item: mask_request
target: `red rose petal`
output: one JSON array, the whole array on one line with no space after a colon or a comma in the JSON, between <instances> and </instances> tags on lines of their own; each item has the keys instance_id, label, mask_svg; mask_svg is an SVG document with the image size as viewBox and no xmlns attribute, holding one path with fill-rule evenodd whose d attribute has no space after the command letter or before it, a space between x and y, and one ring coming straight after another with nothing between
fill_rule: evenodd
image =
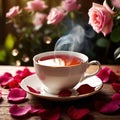
<instances>
[{"instance_id":1,"label":"red rose petal","mask_svg":"<svg viewBox=\"0 0 120 120\"><path fill-rule=\"evenodd\" d=\"M84 108L76 108L73 106L71 106L68 110L67 112L69 116L72 120L79 120L86 116L90 111L88 110L90 109Z\"/></svg>"},{"instance_id":2,"label":"red rose petal","mask_svg":"<svg viewBox=\"0 0 120 120\"><path fill-rule=\"evenodd\" d=\"M118 110L119 110L120 107L119 106L116 102L117 101L111 101L107 103L103 106L102 107L99 111L102 113L104 113L108 114L116 112Z\"/></svg>"},{"instance_id":3,"label":"red rose petal","mask_svg":"<svg viewBox=\"0 0 120 120\"><path fill-rule=\"evenodd\" d=\"M23 107L20 107L16 105L14 105L10 107L9 112L10 112L12 116L14 116L18 117L23 116L27 114L28 114L28 113L31 109L31 105L27 105Z\"/></svg>"},{"instance_id":4,"label":"red rose petal","mask_svg":"<svg viewBox=\"0 0 120 120\"><path fill-rule=\"evenodd\" d=\"M111 69L107 67L103 67L98 73L97 75L104 83L111 82L111 83L117 81L119 78Z\"/></svg>"},{"instance_id":5,"label":"red rose petal","mask_svg":"<svg viewBox=\"0 0 120 120\"><path fill-rule=\"evenodd\" d=\"M67 90L63 90L58 93L58 96L61 97L66 97L71 95L73 93L71 91L66 89Z\"/></svg>"},{"instance_id":6,"label":"red rose petal","mask_svg":"<svg viewBox=\"0 0 120 120\"><path fill-rule=\"evenodd\" d=\"M100 100L96 100L95 103L95 109L99 111L102 107L106 104L105 101Z\"/></svg>"},{"instance_id":7,"label":"red rose petal","mask_svg":"<svg viewBox=\"0 0 120 120\"><path fill-rule=\"evenodd\" d=\"M8 94L7 98L9 101L18 102L24 100L27 94L25 91L20 88L15 88L11 90L10 91Z\"/></svg>"},{"instance_id":8,"label":"red rose petal","mask_svg":"<svg viewBox=\"0 0 120 120\"><path fill-rule=\"evenodd\" d=\"M86 94L94 91L95 89L95 87L93 87L87 84L83 84L85 85L81 85L77 90L79 93L80 94Z\"/></svg>"},{"instance_id":9,"label":"red rose petal","mask_svg":"<svg viewBox=\"0 0 120 120\"><path fill-rule=\"evenodd\" d=\"M32 92L37 94L41 94L39 93L41 92L36 90L30 86L27 86L27 87L31 93Z\"/></svg>"},{"instance_id":10,"label":"red rose petal","mask_svg":"<svg viewBox=\"0 0 120 120\"><path fill-rule=\"evenodd\" d=\"M41 115L43 120L59 120L60 118L60 112L61 114L60 109L61 108L57 107L51 110L46 111L45 113Z\"/></svg>"},{"instance_id":11,"label":"red rose petal","mask_svg":"<svg viewBox=\"0 0 120 120\"><path fill-rule=\"evenodd\" d=\"M119 93L120 93L120 83L112 83L112 86L115 91Z\"/></svg>"}]
</instances>

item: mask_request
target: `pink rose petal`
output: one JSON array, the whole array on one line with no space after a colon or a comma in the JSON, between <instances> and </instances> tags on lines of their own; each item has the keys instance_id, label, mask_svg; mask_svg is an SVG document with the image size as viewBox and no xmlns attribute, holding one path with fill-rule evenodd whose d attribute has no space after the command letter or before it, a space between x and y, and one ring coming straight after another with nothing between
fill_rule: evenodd
<instances>
[{"instance_id":1,"label":"pink rose petal","mask_svg":"<svg viewBox=\"0 0 120 120\"><path fill-rule=\"evenodd\" d=\"M66 89L67 90L63 90L58 93L58 96L61 97L66 97L71 95L73 93L71 91Z\"/></svg>"},{"instance_id":2,"label":"pink rose petal","mask_svg":"<svg viewBox=\"0 0 120 120\"><path fill-rule=\"evenodd\" d=\"M101 113L105 113L108 114L116 112L118 110L119 110L120 107L119 106L116 102L117 101L111 101L107 103L103 106L102 107L100 110Z\"/></svg>"},{"instance_id":3,"label":"pink rose petal","mask_svg":"<svg viewBox=\"0 0 120 120\"><path fill-rule=\"evenodd\" d=\"M120 93L120 83L112 83L112 86L115 91L119 93Z\"/></svg>"},{"instance_id":4,"label":"pink rose petal","mask_svg":"<svg viewBox=\"0 0 120 120\"><path fill-rule=\"evenodd\" d=\"M118 76L109 68L107 67L103 67L97 75L104 83L110 82L114 82L118 80Z\"/></svg>"},{"instance_id":5,"label":"pink rose petal","mask_svg":"<svg viewBox=\"0 0 120 120\"><path fill-rule=\"evenodd\" d=\"M120 100L120 94L118 93L114 93L116 94L113 94L111 98L113 99L111 100Z\"/></svg>"},{"instance_id":6,"label":"pink rose petal","mask_svg":"<svg viewBox=\"0 0 120 120\"><path fill-rule=\"evenodd\" d=\"M19 75L22 79L33 74L35 74L28 69L29 68L23 68L25 69L16 71L16 75Z\"/></svg>"},{"instance_id":7,"label":"pink rose petal","mask_svg":"<svg viewBox=\"0 0 120 120\"><path fill-rule=\"evenodd\" d=\"M108 114L116 112L118 110L119 110L120 107L119 106L118 102L114 100L112 100L108 102L101 100L97 101L95 101L95 108L100 112L106 114Z\"/></svg>"},{"instance_id":8,"label":"pink rose petal","mask_svg":"<svg viewBox=\"0 0 120 120\"><path fill-rule=\"evenodd\" d=\"M14 105L10 107L9 112L10 112L12 116L20 117L21 116L27 115L31 109L31 105L27 105L23 107L17 106L18 105Z\"/></svg>"},{"instance_id":9,"label":"pink rose petal","mask_svg":"<svg viewBox=\"0 0 120 120\"><path fill-rule=\"evenodd\" d=\"M23 101L25 98L27 94L25 91L20 88L14 88L11 90L10 91L8 94L7 98L9 101L18 102Z\"/></svg>"},{"instance_id":10,"label":"pink rose petal","mask_svg":"<svg viewBox=\"0 0 120 120\"><path fill-rule=\"evenodd\" d=\"M0 100L2 97L2 91L0 89Z\"/></svg>"},{"instance_id":11,"label":"pink rose petal","mask_svg":"<svg viewBox=\"0 0 120 120\"><path fill-rule=\"evenodd\" d=\"M76 108L73 106L71 106L68 110L67 112L69 116L72 120L79 120L86 116L87 114L88 116L89 111L90 113L89 109L85 108Z\"/></svg>"},{"instance_id":12,"label":"pink rose petal","mask_svg":"<svg viewBox=\"0 0 120 120\"><path fill-rule=\"evenodd\" d=\"M95 89L95 87L93 87L87 84L83 84L85 85L81 85L77 90L79 93L80 94L86 94L94 91Z\"/></svg>"},{"instance_id":13,"label":"pink rose petal","mask_svg":"<svg viewBox=\"0 0 120 120\"><path fill-rule=\"evenodd\" d=\"M43 109L43 106L32 106L32 108L30 112L31 113L37 113L38 115L43 113L47 111L44 107Z\"/></svg>"},{"instance_id":14,"label":"pink rose petal","mask_svg":"<svg viewBox=\"0 0 120 120\"><path fill-rule=\"evenodd\" d=\"M0 76L0 85L3 87L8 87L8 82L11 81L12 75L10 73L6 72L4 74Z\"/></svg>"},{"instance_id":15,"label":"pink rose petal","mask_svg":"<svg viewBox=\"0 0 120 120\"><path fill-rule=\"evenodd\" d=\"M111 100L116 102L116 104L120 105L120 94L118 93L114 93L116 94L113 94L111 98L113 99Z\"/></svg>"},{"instance_id":16,"label":"pink rose petal","mask_svg":"<svg viewBox=\"0 0 120 120\"><path fill-rule=\"evenodd\" d=\"M31 93L32 92L37 94L41 94L39 93L41 92L36 90L30 86L27 86L27 87Z\"/></svg>"}]
</instances>

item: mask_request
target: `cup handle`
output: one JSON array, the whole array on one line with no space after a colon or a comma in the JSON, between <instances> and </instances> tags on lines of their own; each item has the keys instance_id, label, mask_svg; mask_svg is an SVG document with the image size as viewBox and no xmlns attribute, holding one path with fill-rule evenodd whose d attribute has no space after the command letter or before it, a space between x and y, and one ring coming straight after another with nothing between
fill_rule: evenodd
<instances>
[{"instance_id":1,"label":"cup handle","mask_svg":"<svg viewBox=\"0 0 120 120\"><path fill-rule=\"evenodd\" d=\"M91 60L88 64L88 68L90 65L97 65L98 67L98 69L94 72L90 74L86 73L85 74L83 78L84 79L88 77L94 76L95 75L100 71L101 67L101 65L99 61L95 60L92 61Z\"/></svg>"}]
</instances>

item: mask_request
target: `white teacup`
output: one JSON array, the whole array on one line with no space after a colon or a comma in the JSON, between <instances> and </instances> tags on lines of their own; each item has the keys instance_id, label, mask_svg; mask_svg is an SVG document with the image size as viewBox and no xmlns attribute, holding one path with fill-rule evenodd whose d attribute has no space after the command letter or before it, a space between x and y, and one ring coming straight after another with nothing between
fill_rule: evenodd
<instances>
[{"instance_id":1,"label":"white teacup","mask_svg":"<svg viewBox=\"0 0 120 120\"><path fill-rule=\"evenodd\" d=\"M34 65L35 71L37 75L40 80L44 85L45 87L45 91L50 92L48 93L56 94L62 90L67 89L71 89L75 86L81 81L85 79L84 78L92 76L97 74L99 71L101 67L100 63L99 62L95 60L90 62L88 62L88 57L85 55L81 53L69 51L49 51L51 52L46 52L35 55L33 58ZM86 74L86 71L89 66L91 65L94 64L98 65L98 69L93 73L89 74Z\"/></svg>"}]
</instances>

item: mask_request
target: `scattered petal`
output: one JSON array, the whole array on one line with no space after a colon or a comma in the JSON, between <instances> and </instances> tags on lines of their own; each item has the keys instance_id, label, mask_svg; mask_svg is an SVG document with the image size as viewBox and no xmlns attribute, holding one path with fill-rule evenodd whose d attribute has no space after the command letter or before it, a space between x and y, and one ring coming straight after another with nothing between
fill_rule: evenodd
<instances>
[{"instance_id":1,"label":"scattered petal","mask_svg":"<svg viewBox=\"0 0 120 120\"><path fill-rule=\"evenodd\" d=\"M109 114L112 113L117 112L115 111L119 110L120 107L119 106L116 102L117 101L111 101L107 103L103 106L102 107L100 110L101 113Z\"/></svg>"},{"instance_id":2,"label":"scattered petal","mask_svg":"<svg viewBox=\"0 0 120 120\"><path fill-rule=\"evenodd\" d=\"M10 91L8 94L7 98L9 101L18 102L23 101L25 98L27 94L25 91L20 88L14 88L11 90Z\"/></svg>"},{"instance_id":3,"label":"scattered petal","mask_svg":"<svg viewBox=\"0 0 120 120\"><path fill-rule=\"evenodd\" d=\"M71 91L66 89L67 90L63 90L58 93L59 97L66 97L71 95L73 93Z\"/></svg>"},{"instance_id":4,"label":"scattered petal","mask_svg":"<svg viewBox=\"0 0 120 120\"><path fill-rule=\"evenodd\" d=\"M106 102L102 100L96 100L95 103L95 109L99 111L102 107L103 106L107 103Z\"/></svg>"},{"instance_id":5,"label":"scattered petal","mask_svg":"<svg viewBox=\"0 0 120 120\"><path fill-rule=\"evenodd\" d=\"M119 78L111 69L107 67L103 67L97 75L104 83L111 82L111 83L117 81Z\"/></svg>"},{"instance_id":6,"label":"scattered petal","mask_svg":"<svg viewBox=\"0 0 120 120\"><path fill-rule=\"evenodd\" d=\"M4 74L0 76L0 85L3 87L9 87L7 86L9 81L11 81L12 76L13 75L7 72L4 73Z\"/></svg>"},{"instance_id":7,"label":"scattered petal","mask_svg":"<svg viewBox=\"0 0 120 120\"><path fill-rule=\"evenodd\" d=\"M16 74L20 76L22 79L33 74L35 74L28 69L29 68L23 68L25 69L16 71Z\"/></svg>"},{"instance_id":8,"label":"scattered petal","mask_svg":"<svg viewBox=\"0 0 120 120\"><path fill-rule=\"evenodd\" d=\"M113 99L111 100L116 102L116 104L120 105L120 94L118 93L114 93L116 94L113 94L111 98Z\"/></svg>"},{"instance_id":9,"label":"scattered petal","mask_svg":"<svg viewBox=\"0 0 120 120\"><path fill-rule=\"evenodd\" d=\"M41 115L43 120L59 120L60 118L60 113L61 115L60 108L58 107L55 108L51 110L47 110L49 111L43 112L45 113Z\"/></svg>"},{"instance_id":10,"label":"scattered petal","mask_svg":"<svg viewBox=\"0 0 120 120\"><path fill-rule=\"evenodd\" d=\"M77 90L79 93L80 94L86 94L94 91L95 89L95 87L93 87L87 84L83 84L85 85L81 85Z\"/></svg>"},{"instance_id":11,"label":"scattered petal","mask_svg":"<svg viewBox=\"0 0 120 120\"><path fill-rule=\"evenodd\" d=\"M0 89L0 100L2 97L2 91Z\"/></svg>"},{"instance_id":12,"label":"scattered petal","mask_svg":"<svg viewBox=\"0 0 120 120\"><path fill-rule=\"evenodd\" d=\"M89 111L90 113L89 109L85 108L76 108L73 106L71 106L68 110L67 112L69 116L72 120L79 120L86 116L87 114L88 116Z\"/></svg>"},{"instance_id":13,"label":"scattered petal","mask_svg":"<svg viewBox=\"0 0 120 120\"><path fill-rule=\"evenodd\" d=\"M27 87L31 93L32 92L38 94L40 94L40 91L36 90L30 86L27 86Z\"/></svg>"},{"instance_id":14,"label":"scattered petal","mask_svg":"<svg viewBox=\"0 0 120 120\"><path fill-rule=\"evenodd\" d=\"M113 94L111 98L113 99L111 100L120 100L120 94L118 93L114 93L116 94Z\"/></svg>"},{"instance_id":15,"label":"scattered petal","mask_svg":"<svg viewBox=\"0 0 120 120\"><path fill-rule=\"evenodd\" d=\"M119 110L120 107L119 106L118 101L114 100L112 100L108 102L101 100L97 100L99 101L95 101L95 108L100 112L106 114L108 114L116 112L118 110Z\"/></svg>"},{"instance_id":16,"label":"scattered petal","mask_svg":"<svg viewBox=\"0 0 120 120\"><path fill-rule=\"evenodd\" d=\"M47 111L44 107L43 109L43 106L32 106L32 108L30 112L30 113L34 113L41 114Z\"/></svg>"},{"instance_id":17,"label":"scattered petal","mask_svg":"<svg viewBox=\"0 0 120 120\"><path fill-rule=\"evenodd\" d=\"M14 105L10 107L9 112L10 112L12 116L21 117L19 116L23 116L27 114L28 114L31 109L31 105L27 105L23 107L17 106L18 105Z\"/></svg>"},{"instance_id":18,"label":"scattered petal","mask_svg":"<svg viewBox=\"0 0 120 120\"><path fill-rule=\"evenodd\" d=\"M112 83L112 86L115 91L119 93L120 93L120 83Z\"/></svg>"}]
</instances>

